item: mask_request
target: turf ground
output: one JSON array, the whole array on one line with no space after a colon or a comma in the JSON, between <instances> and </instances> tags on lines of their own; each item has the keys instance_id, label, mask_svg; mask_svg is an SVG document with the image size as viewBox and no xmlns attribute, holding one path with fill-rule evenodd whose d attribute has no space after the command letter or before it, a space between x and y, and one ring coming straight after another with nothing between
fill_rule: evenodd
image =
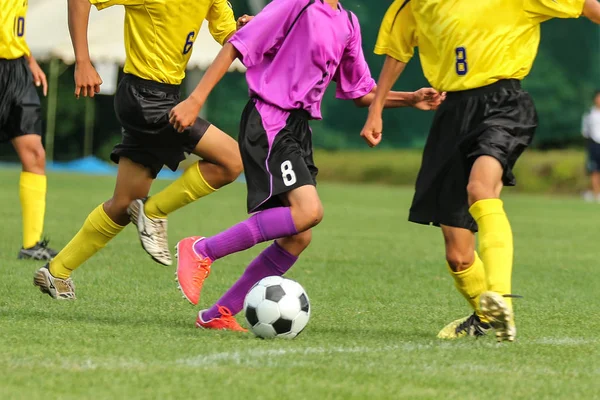
<instances>
[{"instance_id":1,"label":"turf ground","mask_svg":"<svg viewBox=\"0 0 600 400\"><path fill-rule=\"evenodd\" d=\"M55 302L32 286L32 275L41 263L14 260L20 244L20 215L18 195L18 170L0 170L0 260L0 399L146 399L157 398L180 399L455 399L600 399L600 321L598 309L600 288L599 205L582 204L578 199L508 196L506 207L512 219L516 243L514 291L526 297L517 303L518 342L497 346L492 337L443 343L434 336L447 322L468 314L466 304L454 289L443 262L442 241L437 229L404 222L411 195L410 189L323 184L320 188L326 210L325 222L314 231L314 243L289 276L303 284L311 299L314 313L306 331L294 341L263 341L246 334L195 330L194 324L196 309L182 300L173 281L173 269L154 264L140 247L134 230L129 228L74 274L78 298L76 302ZM89 211L112 192L113 178L66 175L50 175L46 230L56 247L63 246L78 229ZM171 216L169 230L171 242L191 234L211 235L245 217L245 190L242 184L235 184ZM205 306L216 300L260 249L256 249L216 262L200 302Z\"/></svg>"}]
</instances>

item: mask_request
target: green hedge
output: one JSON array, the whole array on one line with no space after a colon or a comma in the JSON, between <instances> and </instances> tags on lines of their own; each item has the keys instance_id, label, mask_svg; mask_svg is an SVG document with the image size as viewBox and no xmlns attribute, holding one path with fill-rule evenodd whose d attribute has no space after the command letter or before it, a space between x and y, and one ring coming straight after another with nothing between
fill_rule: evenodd
<instances>
[{"instance_id":1,"label":"green hedge","mask_svg":"<svg viewBox=\"0 0 600 400\"><path fill-rule=\"evenodd\" d=\"M358 151L330 151L316 150L315 155L315 161L319 168L319 181L352 182L359 183L363 182L393 185L414 185L421 161L421 152L409 150L375 150ZM585 154L583 150L541 151L529 150L521 157L515 168L515 173L518 183L514 190L521 192L534 193L563 193L578 194L586 189L588 181L585 170Z\"/></svg>"}]
</instances>

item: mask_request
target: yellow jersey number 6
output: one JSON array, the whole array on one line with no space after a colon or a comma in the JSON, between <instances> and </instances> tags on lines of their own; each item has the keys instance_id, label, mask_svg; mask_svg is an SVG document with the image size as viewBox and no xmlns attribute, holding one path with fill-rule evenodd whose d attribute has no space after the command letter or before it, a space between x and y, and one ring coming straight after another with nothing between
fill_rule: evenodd
<instances>
[{"instance_id":1,"label":"yellow jersey number 6","mask_svg":"<svg viewBox=\"0 0 600 400\"><path fill-rule=\"evenodd\" d=\"M466 48L464 47L458 47L455 49L456 59L456 65L455 63L456 71L457 75L462 76L466 75L468 71L467 56Z\"/></svg>"},{"instance_id":2,"label":"yellow jersey number 6","mask_svg":"<svg viewBox=\"0 0 600 400\"><path fill-rule=\"evenodd\" d=\"M187 36L185 44L183 50L183 54L185 55L189 53L192 49L194 43L195 33L194 31L191 31Z\"/></svg>"}]
</instances>

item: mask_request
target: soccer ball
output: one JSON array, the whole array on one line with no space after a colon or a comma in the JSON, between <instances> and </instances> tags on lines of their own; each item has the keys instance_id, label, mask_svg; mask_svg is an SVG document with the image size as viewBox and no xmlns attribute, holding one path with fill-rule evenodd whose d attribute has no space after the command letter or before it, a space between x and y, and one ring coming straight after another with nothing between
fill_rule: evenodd
<instances>
[{"instance_id":1,"label":"soccer ball","mask_svg":"<svg viewBox=\"0 0 600 400\"><path fill-rule=\"evenodd\" d=\"M245 317L251 331L257 336L264 339L277 337L293 339L306 327L310 317L310 306L308 296L300 284L292 280L276 276L271 276L263 279L254 285L248 293L244 302Z\"/></svg>"}]
</instances>

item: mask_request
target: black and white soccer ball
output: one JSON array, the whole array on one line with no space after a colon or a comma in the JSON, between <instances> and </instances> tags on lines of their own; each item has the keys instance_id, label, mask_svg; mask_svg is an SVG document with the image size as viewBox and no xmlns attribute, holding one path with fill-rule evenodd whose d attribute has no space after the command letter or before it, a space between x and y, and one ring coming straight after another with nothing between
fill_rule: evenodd
<instances>
[{"instance_id":1,"label":"black and white soccer ball","mask_svg":"<svg viewBox=\"0 0 600 400\"><path fill-rule=\"evenodd\" d=\"M310 318L310 305L308 297L302 286L295 281L278 276L271 276L263 279L254 285L248 293L244 302L245 317L250 330L257 336L265 339L278 337L292 339L296 337L306 326Z\"/></svg>"}]
</instances>

